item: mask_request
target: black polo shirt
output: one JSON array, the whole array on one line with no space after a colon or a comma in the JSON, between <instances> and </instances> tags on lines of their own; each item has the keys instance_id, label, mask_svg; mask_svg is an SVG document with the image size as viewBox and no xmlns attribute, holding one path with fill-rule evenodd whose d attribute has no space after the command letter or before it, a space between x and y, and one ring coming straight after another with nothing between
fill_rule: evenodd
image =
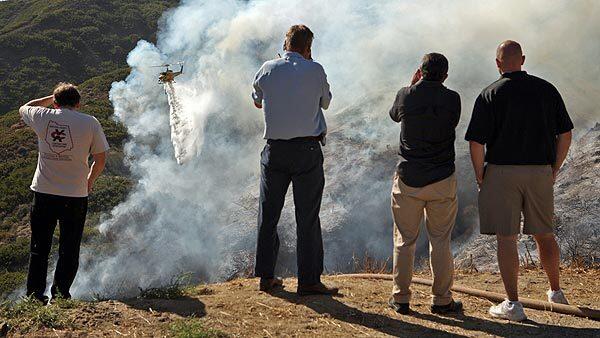
<instances>
[{"instance_id":1,"label":"black polo shirt","mask_svg":"<svg viewBox=\"0 0 600 338\"><path fill-rule=\"evenodd\" d=\"M461 106L459 94L445 87L441 82L422 80L412 86L403 88L398 92L394 104L389 113L392 119L401 124L399 153L401 157L397 170L400 178L406 185L414 187L422 187L442 180L452 175L455 170L455 151L454 147L455 137L455 129L460 118Z\"/></svg>"},{"instance_id":2,"label":"black polo shirt","mask_svg":"<svg viewBox=\"0 0 600 338\"><path fill-rule=\"evenodd\" d=\"M485 88L476 100L468 129L465 137L467 141L474 141L487 146L486 162L501 165L543 165L554 164L556 157L556 136L569 131L573 129L573 124L569 116L562 98L557 89L550 83L540 78L528 74L524 71L503 74L501 78Z\"/></svg>"}]
</instances>

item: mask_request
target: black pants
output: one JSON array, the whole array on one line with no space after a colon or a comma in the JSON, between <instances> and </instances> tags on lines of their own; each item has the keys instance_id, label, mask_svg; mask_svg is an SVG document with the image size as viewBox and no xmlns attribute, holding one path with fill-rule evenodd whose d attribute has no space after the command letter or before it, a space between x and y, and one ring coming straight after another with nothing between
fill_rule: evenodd
<instances>
[{"instance_id":1,"label":"black pants","mask_svg":"<svg viewBox=\"0 0 600 338\"><path fill-rule=\"evenodd\" d=\"M261 155L261 174L259 208L258 225L258 235L255 273L256 277L273 278L279 247L279 238L277 232L277 226L284 203L286 193L291 181L293 185L294 200L297 229L297 260L299 284L308 285L319 283L323 268L323 245L319 215L324 184L323 155L318 140L297 140L281 141L269 140Z\"/></svg>"},{"instance_id":2,"label":"black pants","mask_svg":"<svg viewBox=\"0 0 600 338\"><path fill-rule=\"evenodd\" d=\"M35 192L31 209L31 250L27 286L27 295L32 295L39 299L43 299L46 286L49 253L51 249L54 230L58 220L60 229L59 246L59 255L51 291L53 297L59 294L65 298L70 298L69 290L72 284L78 269L80 245L87 212L87 197L80 198L59 196L40 193Z\"/></svg>"}]
</instances>

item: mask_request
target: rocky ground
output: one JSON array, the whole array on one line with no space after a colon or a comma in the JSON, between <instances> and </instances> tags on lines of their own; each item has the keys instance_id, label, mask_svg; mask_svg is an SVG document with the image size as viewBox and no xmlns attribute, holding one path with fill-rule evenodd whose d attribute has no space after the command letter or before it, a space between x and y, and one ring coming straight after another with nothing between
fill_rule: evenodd
<instances>
[{"instance_id":1,"label":"rocky ground","mask_svg":"<svg viewBox=\"0 0 600 338\"><path fill-rule=\"evenodd\" d=\"M571 316L533 310L526 310L530 320L522 323L511 323L490 318L486 312L492 302L471 296L454 294L465 303L465 314L449 316L432 315L429 310L429 287L415 285L411 315L399 315L385 305L392 285L390 281L348 278L342 275L325 277L325 283L338 285L341 289L340 297L323 297L319 296L299 297L295 294L296 279L285 279L285 289L271 295L257 291L257 281L253 279L239 279L224 283L198 286L186 289L183 295L174 299L137 299L122 301L74 302L59 312L60 318L50 321L48 316L22 314L20 318L7 319L11 328L8 336L103 337L251 337L324 336L337 337L360 336L536 336L592 337L600 335L600 322ZM592 307L600 305L600 270L570 269L563 271L564 288L572 304ZM455 284L498 292L502 291L500 276L493 273L478 273L458 272ZM547 286L543 270L523 270L520 281L521 296L543 300ZM419 274L427 279L428 274Z\"/></svg>"}]
</instances>

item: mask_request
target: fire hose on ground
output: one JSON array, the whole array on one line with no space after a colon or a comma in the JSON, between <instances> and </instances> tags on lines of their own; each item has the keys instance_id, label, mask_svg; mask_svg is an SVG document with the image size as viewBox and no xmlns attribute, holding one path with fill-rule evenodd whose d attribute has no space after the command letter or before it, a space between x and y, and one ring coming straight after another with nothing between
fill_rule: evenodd
<instances>
[{"instance_id":1,"label":"fire hose on ground","mask_svg":"<svg viewBox=\"0 0 600 338\"><path fill-rule=\"evenodd\" d=\"M548 302L526 298L520 298L519 300L523 305L525 307L538 310L547 311L564 314L587 318L595 320L600 320L600 310L593 309L585 307L552 303ZM473 296L487 299L496 302L501 302L505 300L505 295L493 292L480 290L462 286L456 285L450 290L457 292ZM385 274L346 274L339 277L361 278L366 279L392 280L392 276ZM413 278L412 283L423 285L432 286L432 280L420 278Z\"/></svg>"}]
</instances>

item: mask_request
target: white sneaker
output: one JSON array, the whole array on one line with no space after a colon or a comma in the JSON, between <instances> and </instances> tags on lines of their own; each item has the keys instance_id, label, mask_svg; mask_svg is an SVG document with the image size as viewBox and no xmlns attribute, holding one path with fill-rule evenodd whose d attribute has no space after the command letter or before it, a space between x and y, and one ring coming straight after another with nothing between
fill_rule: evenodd
<instances>
[{"instance_id":1,"label":"white sneaker","mask_svg":"<svg viewBox=\"0 0 600 338\"><path fill-rule=\"evenodd\" d=\"M489 310L490 315L496 318L506 319L511 321L515 321L519 322L527 319L527 316L525 315L523 307L521 303L517 301L512 301L506 300L501 303L495 306L491 306Z\"/></svg>"},{"instance_id":2,"label":"white sneaker","mask_svg":"<svg viewBox=\"0 0 600 338\"><path fill-rule=\"evenodd\" d=\"M569 304L562 290L555 291L551 290L547 291L548 302L562 304L568 305Z\"/></svg>"}]
</instances>

